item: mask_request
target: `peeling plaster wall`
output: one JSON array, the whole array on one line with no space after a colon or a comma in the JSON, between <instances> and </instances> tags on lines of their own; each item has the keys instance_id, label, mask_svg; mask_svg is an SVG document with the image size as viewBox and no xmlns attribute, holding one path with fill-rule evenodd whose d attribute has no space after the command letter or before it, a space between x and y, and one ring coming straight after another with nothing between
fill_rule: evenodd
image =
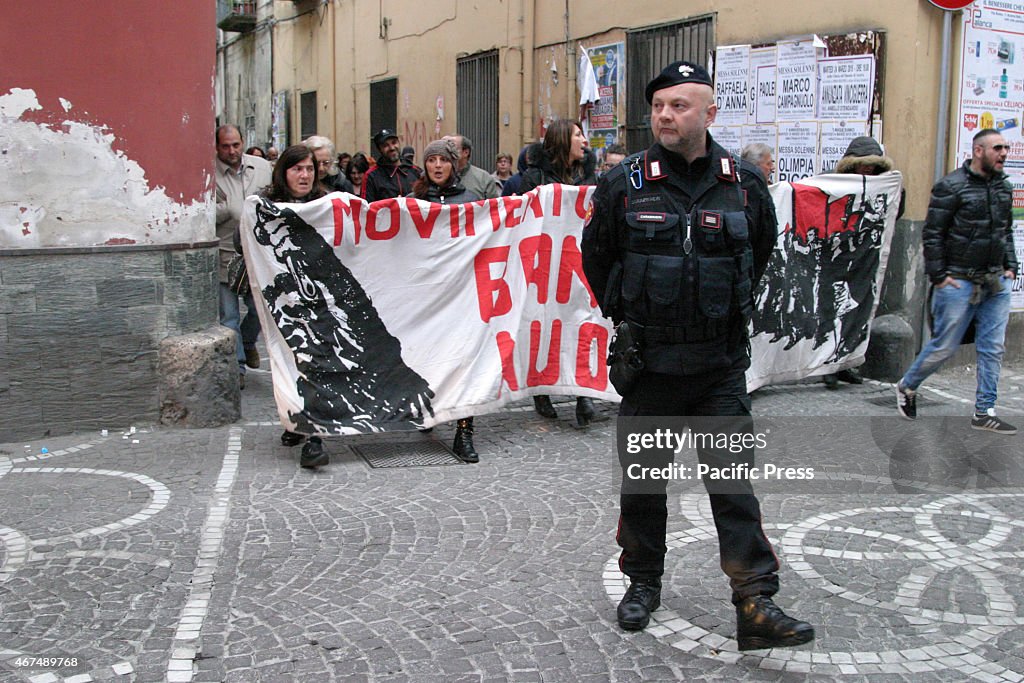
<instances>
[{"instance_id":1,"label":"peeling plaster wall","mask_svg":"<svg viewBox=\"0 0 1024 683\"><path fill-rule=\"evenodd\" d=\"M197 242L214 238L212 191L207 190L201 198L188 203L172 200L163 187L150 188L144 168L114 148L114 136L102 127L66 119L59 127L23 120L24 113L41 109L34 91L16 88L0 97L0 178L0 248L20 248ZM209 184L209 173L203 169L197 173ZM75 105L65 100L66 109L73 110Z\"/></svg>"},{"instance_id":2,"label":"peeling plaster wall","mask_svg":"<svg viewBox=\"0 0 1024 683\"><path fill-rule=\"evenodd\" d=\"M215 5L208 0L177 0L173 3L127 3L110 0L76 3L43 0L31 3L10 3L4 9L4 25L20 27L0 40L0 248L78 247L102 245L192 243L213 238L213 84L215 57Z\"/></svg>"}]
</instances>

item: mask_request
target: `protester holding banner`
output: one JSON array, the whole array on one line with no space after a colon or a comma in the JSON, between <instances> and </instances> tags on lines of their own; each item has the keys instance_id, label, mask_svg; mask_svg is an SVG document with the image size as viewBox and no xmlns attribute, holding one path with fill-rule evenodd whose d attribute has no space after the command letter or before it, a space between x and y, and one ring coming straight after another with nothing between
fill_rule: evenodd
<instances>
[{"instance_id":1,"label":"protester holding banner","mask_svg":"<svg viewBox=\"0 0 1024 683\"><path fill-rule=\"evenodd\" d=\"M596 158L589 148L580 123L566 119L560 119L551 123L547 129L543 143L534 145L527 152L528 169L523 173L519 193L524 194L541 185L556 183L580 186L596 184ZM593 400L588 397L577 397L576 414L577 426L586 427L597 415ZM557 414L548 395L533 396L535 411L545 418L557 418Z\"/></svg>"},{"instance_id":2,"label":"protester holding banner","mask_svg":"<svg viewBox=\"0 0 1024 683\"><path fill-rule=\"evenodd\" d=\"M462 185L457 169L460 153L454 140L442 139L429 143L423 151L424 163L424 174L413 184L413 192L408 196L438 204L449 205L477 201L483 199ZM452 449L458 458L468 463L475 463L479 461L479 456L473 444L474 426L474 418L471 416L457 420L457 427Z\"/></svg>"},{"instance_id":3,"label":"protester holding banner","mask_svg":"<svg viewBox=\"0 0 1024 683\"><path fill-rule=\"evenodd\" d=\"M325 192L320 182L317 162L312 151L304 144L289 147L281 153L274 167L271 185L265 188L260 195L274 202L304 203L324 196ZM301 453L300 465L305 468L315 468L329 463L329 457L323 449L322 439L318 436L307 436L286 430L281 436L281 444L292 447L306 440Z\"/></svg>"},{"instance_id":4,"label":"protester holding banner","mask_svg":"<svg viewBox=\"0 0 1024 683\"><path fill-rule=\"evenodd\" d=\"M836 173L855 174L875 176L892 171L895 164L890 157L886 156L882 147L875 139L867 136L858 136L850 142L843 156L831 172ZM870 305L873 299L870 291L857 294L856 289L870 288L871 282L861 277L856 273L850 272L845 284L850 292L849 306ZM823 375L822 380L826 387L831 390L837 389L840 380L852 384L863 384L863 379L857 367L851 367L833 374ZM904 209L905 193L901 189L901 195L897 218L901 217ZM853 319L854 316L847 315L844 319ZM822 296L822 302L828 297ZM851 269L853 264L848 264Z\"/></svg>"},{"instance_id":5,"label":"protester holding banner","mask_svg":"<svg viewBox=\"0 0 1024 683\"><path fill-rule=\"evenodd\" d=\"M753 304L752 288L768 260L774 242L761 234L771 230L748 198L758 194L761 208L771 205L765 180L758 173L740 174L732 156L707 133L717 114L710 76L703 66L675 61L646 86L645 96L651 107L651 128L657 142L646 151L631 156L600 179L593 201L593 216L583 235L583 267L592 290L602 298L602 310L617 322L626 321L640 354L631 385L616 385L622 395L620 417L677 416L695 431L718 417L716 433L729 438L749 434L753 428L744 374L751 361L747 327ZM732 477L726 490L703 477L718 535L722 570L729 576L737 618L737 639L740 650L799 645L814 639L813 626L788 616L771 600L779 585L779 563L762 529L760 505L746 477ZM617 609L617 623L624 630L643 630L660 603L666 552L667 492L664 478L635 491L628 450L619 453L622 470L621 511L617 540L622 550L618 565L631 581ZM702 466L753 460L752 447L735 453L704 446L697 449ZM672 449L644 450L644 462L656 468L672 462Z\"/></svg>"}]
</instances>

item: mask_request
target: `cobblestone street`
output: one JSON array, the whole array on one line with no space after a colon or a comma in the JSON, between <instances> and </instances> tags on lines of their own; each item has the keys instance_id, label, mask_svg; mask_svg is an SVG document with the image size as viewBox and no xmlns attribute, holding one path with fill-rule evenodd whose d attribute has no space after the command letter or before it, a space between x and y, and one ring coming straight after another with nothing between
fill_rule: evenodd
<instances>
[{"instance_id":1,"label":"cobblestone street","mask_svg":"<svg viewBox=\"0 0 1024 683\"><path fill-rule=\"evenodd\" d=\"M670 496L669 552L662 607L645 633L624 633L615 625L615 605L626 587L617 569L615 419L574 429L571 398L558 398L559 420L541 419L525 402L476 420L480 464L467 466L441 453L434 464L371 467L452 439L453 430L325 440L332 464L315 472L298 468L299 449L281 446L268 371L249 373L241 423L218 429L183 431L140 426L0 446L0 682L173 681L733 681L737 680L1024 681L1024 490L1018 480L982 489L932 481L908 493L888 481L862 479L856 488L788 493L776 487L762 495L765 527L782 561L780 606L817 627L817 641L796 649L738 653L727 581L719 569L716 538L705 494L692 487ZM890 418L881 422L898 429L892 385L869 382L828 392L820 382L764 388L753 397L756 416ZM965 426L973 403L974 377L954 372L930 379L920 393L921 416L960 416ZM1024 372L1004 368L999 413L1018 425L1024 422ZM991 437L1004 456L1020 459L1022 437ZM856 441L822 459L850 457L846 472L858 470ZM59 665L33 669L26 658L56 658ZM615 405L600 404L613 417Z\"/></svg>"}]
</instances>

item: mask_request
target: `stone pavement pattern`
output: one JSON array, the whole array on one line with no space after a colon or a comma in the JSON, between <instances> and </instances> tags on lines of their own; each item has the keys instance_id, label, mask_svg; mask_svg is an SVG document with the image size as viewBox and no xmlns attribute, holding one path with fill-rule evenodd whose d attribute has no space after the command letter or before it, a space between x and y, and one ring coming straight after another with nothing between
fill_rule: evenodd
<instances>
[{"instance_id":1,"label":"stone pavement pattern","mask_svg":"<svg viewBox=\"0 0 1024 683\"><path fill-rule=\"evenodd\" d=\"M692 487L670 497L669 552L662 607L645 633L624 634L614 624L614 606L626 586L617 570L614 419L578 431L571 426L572 402L562 400L557 422L537 417L526 403L476 420L481 463L373 469L349 446L373 439L327 439L331 465L314 472L297 467L299 449L280 446L268 372L254 371L243 394L243 421L225 428L187 431L147 427L0 445L0 681L83 683L89 681L590 681L732 680L1024 681L1024 491L1018 488L957 491L937 486L913 496L865 479L847 493L762 494L766 530L783 562L780 606L816 625L818 640L804 648L738 653L727 582L719 570L714 530L704 492ZM828 392L818 383L765 388L754 397L757 415L892 417L892 386L869 383ZM973 378L950 373L924 385L920 413L967 416L972 403ZM1000 413L1024 427L1023 373L1008 368L1001 388ZM35 669L15 666L19 656L78 657L78 666ZM429 435L402 435L404 440L452 440L448 425ZM1021 456L1024 436L998 437L1006 450Z\"/></svg>"}]
</instances>

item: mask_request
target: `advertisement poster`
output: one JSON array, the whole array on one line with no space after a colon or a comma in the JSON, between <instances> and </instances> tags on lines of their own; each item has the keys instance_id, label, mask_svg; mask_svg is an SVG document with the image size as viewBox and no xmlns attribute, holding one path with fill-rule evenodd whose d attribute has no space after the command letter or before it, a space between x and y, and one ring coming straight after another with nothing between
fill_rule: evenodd
<instances>
[{"instance_id":1,"label":"advertisement poster","mask_svg":"<svg viewBox=\"0 0 1024 683\"><path fill-rule=\"evenodd\" d=\"M750 62L750 45L719 47L716 52L715 69L715 101L718 108L716 123L722 125L742 125L747 123L748 77Z\"/></svg>"},{"instance_id":2,"label":"advertisement poster","mask_svg":"<svg viewBox=\"0 0 1024 683\"><path fill-rule=\"evenodd\" d=\"M816 163L817 156L818 128L817 122L780 122L778 128L778 147L776 155L776 182L794 182L815 175L818 171Z\"/></svg>"},{"instance_id":3,"label":"advertisement poster","mask_svg":"<svg viewBox=\"0 0 1024 683\"><path fill-rule=\"evenodd\" d=\"M1005 165L1006 172L1011 175L1024 174L1024 142L1021 135L1022 116L1024 116L1024 1L1008 2L1004 0L977 0L964 15L964 20L958 125L957 164L971 157L972 138L980 129L993 128L1001 131L1011 145L1011 151Z\"/></svg>"},{"instance_id":4,"label":"advertisement poster","mask_svg":"<svg viewBox=\"0 0 1024 683\"><path fill-rule=\"evenodd\" d=\"M777 50L773 44L772 46L750 49L750 58L749 79L750 89L748 101L748 124L775 123L775 97Z\"/></svg>"},{"instance_id":5,"label":"advertisement poster","mask_svg":"<svg viewBox=\"0 0 1024 683\"><path fill-rule=\"evenodd\" d=\"M818 61L819 94L818 115L819 120L841 120L866 121L870 118L875 74L875 59L873 55L827 58Z\"/></svg>"},{"instance_id":6,"label":"advertisement poster","mask_svg":"<svg viewBox=\"0 0 1024 683\"><path fill-rule=\"evenodd\" d=\"M1011 309L1015 311L1024 311L1024 272L1018 272L1017 277L1012 287L1011 296ZM1016 252L1016 256L1018 264L1024 264L1024 221L1016 220L1014 224L1014 236Z\"/></svg>"},{"instance_id":7,"label":"advertisement poster","mask_svg":"<svg viewBox=\"0 0 1024 683\"><path fill-rule=\"evenodd\" d=\"M624 42L587 48L587 53L594 68L600 100L587 113L590 135L589 145L601 155L606 147L617 142L619 122L624 121L625 77Z\"/></svg>"},{"instance_id":8,"label":"advertisement poster","mask_svg":"<svg viewBox=\"0 0 1024 683\"><path fill-rule=\"evenodd\" d=\"M817 84L817 51L812 40L808 40L778 43L777 79L776 92L776 118L780 121L808 120L816 118Z\"/></svg>"},{"instance_id":9,"label":"advertisement poster","mask_svg":"<svg viewBox=\"0 0 1024 683\"><path fill-rule=\"evenodd\" d=\"M867 127L866 122L849 123L844 121L823 121L820 125L820 164L821 172L831 172L836 166L848 147L851 140L856 137L867 135Z\"/></svg>"}]
</instances>

